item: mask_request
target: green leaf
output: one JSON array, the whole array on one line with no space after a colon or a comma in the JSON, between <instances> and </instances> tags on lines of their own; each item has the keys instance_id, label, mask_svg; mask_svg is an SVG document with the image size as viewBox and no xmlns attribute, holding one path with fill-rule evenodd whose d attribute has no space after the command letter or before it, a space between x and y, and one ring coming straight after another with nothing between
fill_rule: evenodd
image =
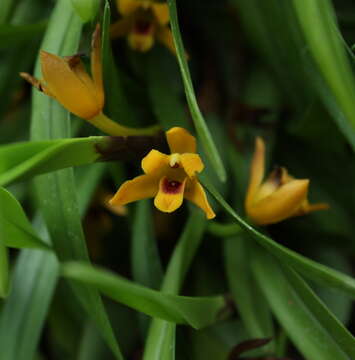
<instances>
[{"instance_id":1,"label":"green leaf","mask_svg":"<svg viewBox=\"0 0 355 360\"><path fill-rule=\"evenodd\" d=\"M14 4L12 0L2 0L0 4L0 24L6 23L8 20L9 15Z\"/></svg>"},{"instance_id":2,"label":"green leaf","mask_svg":"<svg viewBox=\"0 0 355 360\"><path fill-rule=\"evenodd\" d=\"M256 277L274 313L298 349L307 359L312 360L316 359L329 360L353 359L355 355L355 342L353 337L329 311L300 277L291 269L286 265L282 269L274 258L259 248L254 247L252 265Z\"/></svg>"},{"instance_id":3,"label":"green leaf","mask_svg":"<svg viewBox=\"0 0 355 360\"><path fill-rule=\"evenodd\" d=\"M270 310L265 301L265 299L251 271L250 264L252 259L252 255L249 244L249 239L245 238L244 233L239 235L225 240L224 246L225 264L229 286L234 300L237 305L239 313L248 332L250 338L270 338L274 336L273 325Z\"/></svg>"},{"instance_id":4,"label":"green leaf","mask_svg":"<svg viewBox=\"0 0 355 360\"><path fill-rule=\"evenodd\" d=\"M153 289L158 289L160 286L162 281L163 275L162 265L160 259L153 225L153 221L151 209L151 202L148 200L142 200L136 205L136 209L133 222L131 257L133 279L138 283ZM140 321L143 334L145 334L148 328L148 318L142 315L139 319Z\"/></svg>"},{"instance_id":5,"label":"green leaf","mask_svg":"<svg viewBox=\"0 0 355 360\"><path fill-rule=\"evenodd\" d=\"M41 209L57 255L60 260L80 260L89 261L77 201L73 170L66 169L36 178L35 183L37 195ZM50 19L45 37L43 41L42 49L60 56L73 54L77 51L82 25L80 20L73 11L72 7L68 0L59 0ZM70 137L69 113L54 100L34 90L33 97L31 136L33 140L43 140ZM122 360L122 356L100 296L98 292L91 288L77 284L73 284L73 290L83 306L98 327L105 340L115 355L117 359ZM39 76L39 61L36 66L35 76Z\"/></svg>"},{"instance_id":6,"label":"green leaf","mask_svg":"<svg viewBox=\"0 0 355 360\"><path fill-rule=\"evenodd\" d=\"M188 115L185 110L181 97L182 87L181 79L178 66L175 62L171 63L171 53L166 52L166 49L156 47L148 53L147 66L147 70L144 74L146 77L146 81L148 93L154 114L165 131L170 129L170 128L178 125L187 129L190 127L189 122Z\"/></svg>"},{"instance_id":7,"label":"green leaf","mask_svg":"<svg viewBox=\"0 0 355 360\"><path fill-rule=\"evenodd\" d=\"M221 181L226 181L226 172L219 154L213 140L210 132L202 115L198 105L194 91L190 73L187 63L186 55L181 37L177 15L176 3L175 0L168 0L172 33L177 53L177 56L180 68L185 89L186 97L195 127L205 151Z\"/></svg>"},{"instance_id":8,"label":"green leaf","mask_svg":"<svg viewBox=\"0 0 355 360\"><path fill-rule=\"evenodd\" d=\"M47 25L47 21L43 21L31 24L19 25L5 24L7 25L0 25L0 48L6 48L13 47L18 42L28 41L33 39L33 37L43 34L45 30Z\"/></svg>"},{"instance_id":9,"label":"green leaf","mask_svg":"<svg viewBox=\"0 0 355 360\"><path fill-rule=\"evenodd\" d=\"M0 240L5 246L16 248L35 248L49 250L49 246L37 236L31 224L27 218L21 206L13 195L3 188L0 187Z\"/></svg>"},{"instance_id":10,"label":"green leaf","mask_svg":"<svg viewBox=\"0 0 355 360\"><path fill-rule=\"evenodd\" d=\"M142 200L137 205L133 224L132 245L132 271L134 280L145 286L156 289L160 287L163 276L162 267L160 260L157 246L153 226L153 222L151 210L151 202L148 200Z\"/></svg>"},{"instance_id":11,"label":"green leaf","mask_svg":"<svg viewBox=\"0 0 355 360\"><path fill-rule=\"evenodd\" d=\"M32 359L36 350L40 335L43 328L58 276L59 264L54 254L50 252L46 252L35 250L23 250L16 262L12 276L12 281L10 293L1 311L0 318L0 339L1 357L5 360L25 360Z\"/></svg>"},{"instance_id":12,"label":"green leaf","mask_svg":"<svg viewBox=\"0 0 355 360\"><path fill-rule=\"evenodd\" d=\"M111 21L110 3L106 0L105 4L102 29L102 53L103 69L105 92L105 98L107 113L112 119L126 125L130 126L134 125L134 110L130 105L123 87L121 74L117 69L113 55L111 45L110 29Z\"/></svg>"},{"instance_id":13,"label":"green leaf","mask_svg":"<svg viewBox=\"0 0 355 360\"><path fill-rule=\"evenodd\" d=\"M113 273L109 271L83 263L75 262L63 263L62 270L63 276L83 283L94 287L104 294L117 301L146 314L155 317L179 324L187 324L197 329L204 327L216 321L217 315L224 303L224 298L219 296L213 297L185 297L162 293L137 284Z\"/></svg>"},{"instance_id":14,"label":"green leaf","mask_svg":"<svg viewBox=\"0 0 355 360\"><path fill-rule=\"evenodd\" d=\"M0 238L0 298L4 298L8 295L9 283L9 268L8 251L3 241L1 235Z\"/></svg>"},{"instance_id":15,"label":"green leaf","mask_svg":"<svg viewBox=\"0 0 355 360\"><path fill-rule=\"evenodd\" d=\"M330 287L336 288L343 291L348 294L353 298L355 298L355 279L338 271L318 263L287 248L277 243L267 236L261 233L243 220L223 198L207 179L200 179L201 182L225 210L236 222L246 232L261 245L267 249L281 261L288 265L290 265L306 277L320 284Z\"/></svg>"},{"instance_id":16,"label":"green leaf","mask_svg":"<svg viewBox=\"0 0 355 360\"><path fill-rule=\"evenodd\" d=\"M331 1L327 0L293 0L292 4L298 19L300 26L306 41L307 48L313 57L331 95L335 100L335 109L332 101L324 91L324 85L321 83L318 89L325 104L333 115L339 127L354 149L355 149L355 107L354 103L355 93L355 78L349 61L346 52L340 31L337 26L333 7Z\"/></svg>"},{"instance_id":17,"label":"green leaf","mask_svg":"<svg viewBox=\"0 0 355 360\"><path fill-rule=\"evenodd\" d=\"M94 192L99 185L105 172L107 169L107 163L96 163L75 169L75 176L76 184L78 191L78 205L81 216L84 216L87 209L91 202L92 197L94 196Z\"/></svg>"},{"instance_id":18,"label":"green leaf","mask_svg":"<svg viewBox=\"0 0 355 360\"><path fill-rule=\"evenodd\" d=\"M0 315L0 344L4 358L7 360L28 360L34 352L38 343L42 329L47 318L47 313L53 294L58 275L58 262L54 254L50 252L28 251L26 250L21 252L15 266L10 294ZM78 195L80 202L80 210L82 215L85 211L88 204L87 199L91 198L92 192L95 187L94 182L98 183L98 180L101 173L101 169L106 164L99 163L90 166L90 169L80 169L80 175L79 180L83 179L78 190ZM109 349L103 344L103 339L99 343L106 349ZM19 338L22 342L19 345ZM46 236L41 233L41 237ZM11 324L10 328L7 324ZM94 333L97 334L98 330Z\"/></svg>"},{"instance_id":19,"label":"green leaf","mask_svg":"<svg viewBox=\"0 0 355 360\"><path fill-rule=\"evenodd\" d=\"M96 149L101 144L105 142L105 137L96 136L96 137L81 138L39 141L26 142L0 146L0 185L6 185L15 181L32 177L36 175L72 166L76 166L94 162L99 158L99 154Z\"/></svg>"},{"instance_id":20,"label":"green leaf","mask_svg":"<svg viewBox=\"0 0 355 360\"><path fill-rule=\"evenodd\" d=\"M351 298L345 294L336 292L332 289L328 289L324 287L316 286L315 291L322 300L329 308L334 314L343 324L347 324L351 318L352 308L353 302ZM317 249L316 255L315 259L324 264L337 270L350 275L352 270L350 259L338 249L332 247L328 248L326 247Z\"/></svg>"},{"instance_id":21,"label":"green leaf","mask_svg":"<svg viewBox=\"0 0 355 360\"><path fill-rule=\"evenodd\" d=\"M72 5L77 13L80 17L84 23L94 19L98 11L100 3L100 0L71 0Z\"/></svg>"},{"instance_id":22,"label":"green leaf","mask_svg":"<svg viewBox=\"0 0 355 360\"><path fill-rule=\"evenodd\" d=\"M192 211L188 221L171 257L163 282L161 290L163 293L174 294L178 293L182 285L187 272L201 242L206 224L205 216L198 210ZM171 360L175 359L175 341L176 325L159 319L152 320L145 346L143 360Z\"/></svg>"}]
</instances>

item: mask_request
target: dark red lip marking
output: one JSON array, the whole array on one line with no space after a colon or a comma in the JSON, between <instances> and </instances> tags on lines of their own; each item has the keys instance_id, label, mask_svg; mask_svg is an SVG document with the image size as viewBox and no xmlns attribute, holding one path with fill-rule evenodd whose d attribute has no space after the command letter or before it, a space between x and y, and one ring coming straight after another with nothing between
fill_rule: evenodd
<instances>
[{"instance_id":1,"label":"dark red lip marking","mask_svg":"<svg viewBox=\"0 0 355 360\"><path fill-rule=\"evenodd\" d=\"M140 34L141 35L146 35L150 33L151 27L151 22L144 20L137 20L137 21L134 28L136 33Z\"/></svg>"},{"instance_id":2,"label":"dark red lip marking","mask_svg":"<svg viewBox=\"0 0 355 360\"><path fill-rule=\"evenodd\" d=\"M171 194L177 194L181 192L182 183L178 181L170 180L169 181L166 177L163 181L162 186L163 189L162 189L164 193Z\"/></svg>"}]
</instances>

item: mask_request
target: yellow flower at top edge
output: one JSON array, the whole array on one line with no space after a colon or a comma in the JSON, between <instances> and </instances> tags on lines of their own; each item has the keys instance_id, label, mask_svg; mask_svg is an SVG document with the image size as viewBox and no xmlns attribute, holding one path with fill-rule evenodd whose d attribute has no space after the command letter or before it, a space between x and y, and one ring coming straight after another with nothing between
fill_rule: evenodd
<instances>
[{"instance_id":1,"label":"yellow flower at top edge","mask_svg":"<svg viewBox=\"0 0 355 360\"><path fill-rule=\"evenodd\" d=\"M58 56L42 50L40 53L40 61L43 80L39 80L26 73L19 73L22 77L47 95L53 97L68 110L81 118L88 120L93 118L102 112L104 104L104 93L102 75L100 28L98 24L93 35L92 41L91 62L91 73L92 77L87 73L79 55L70 56L62 58Z\"/></svg>"},{"instance_id":2,"label":"yellow flower at top edge","mask_svg":"<svg viewBox=\"0 0 355 360\"><path fill-rule=\"evenodd\" d=\"M196 152L196 139L183 128L175 127L166 132L167 141L172 154L167 155L153 149L143 159L141 163L142 168L145 174L123 183L115 195L109 202L114 205L124 205L142 199L155 197L154 203L157 208L164 212L171 213L181 206L184 198L192 202L204 211L208 219L214 218L215 214L209 204L204 190L198 180L196 175L202 171L204 167L199 155Z\"/></svg>"},{"instance_id":3,"label":"yellow flower at top edge","mask_svg":"<svg viewBox=\"0 0 355 360\"><path fill-rule=\"evenodd\" d=\"M122 17L122 18L111 26L111 37L119 37L126 36L129 44L132 49L143 52L150 50L154 44L156 40L162 43L175 54L175 48L171 31L168 25L170 20L168 5L165 3L160 3L150 0L116 0L118 10Z\"/></svg>"},{"instance_id":4,"label":"yellow flower at top edge","mask_svg":"<svg viewBox=\"0 0 355 360\"><path fill-rule=\"evenodd\" d=\"M309 179L296 179L289 175L285 168L276 168L263 183L265 160L265 144L259 136L256 140L255 152L253 158L250 173L250 180L245 203L246 212L249 217L255 224L264 225L276 223L291 217L303 215L313 211L329 209L329 205L324 203L309 204L307 197L308 195Z\"/></svg>"}]
</instances>

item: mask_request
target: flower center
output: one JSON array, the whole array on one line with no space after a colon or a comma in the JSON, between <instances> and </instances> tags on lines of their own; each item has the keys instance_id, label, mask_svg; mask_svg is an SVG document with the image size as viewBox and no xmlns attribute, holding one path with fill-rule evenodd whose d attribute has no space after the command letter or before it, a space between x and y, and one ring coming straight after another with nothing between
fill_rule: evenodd
<instances>
[{"instance_id":1,"label":"flower center","mask_svg":"<svg viewBox=\"0 0 355 360\"><path fill-rule=\"evenodd\" d=\"M174 168L178 168L179 166L180 155L177 153L175 153L170 155L169 163L170 167Z\"/></svg>"},{"instance_id":2,"label":"flower center","mask_svg":"<svg viewBox=\"0 0 355 360\"><path fill-rule=\"evenodd\" d=\"M172 194L176 194L180 192L182 184L181 182L174 180L170 180L166 178L165 178L163 182L163 192L165 193Z\"/></svg>"},{"instance_id":3,"label":"flower center","mask_svg":"<svg viewBox=\"0 0 355 360\"><path fill-rule=\"evenodd\" d=\"M134 28L134 32L141 35L148 35L151 31L152 23L149 21L145 19L138 19L135 24Z\"/></svg>"}]
</instances>

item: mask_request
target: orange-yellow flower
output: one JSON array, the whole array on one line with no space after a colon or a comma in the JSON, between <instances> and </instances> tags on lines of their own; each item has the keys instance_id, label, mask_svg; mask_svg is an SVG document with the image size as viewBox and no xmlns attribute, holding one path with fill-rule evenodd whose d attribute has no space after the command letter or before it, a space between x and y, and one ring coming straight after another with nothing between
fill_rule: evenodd
<instances>
[{"instance_id":1,"label":"orange-yellow flower","mask_svg":"<svg viewBox=\"0 0 355 360\"><path fill-rule=\"evenodd\" d=\"M291 217L303 215L313 211L327 209L329 208L328 204L323 203L309 204L307 197L308 193L309 183L309 179L296 179L288 174L286 168L277 168L270 174L266 181L262 182L264 177L265 147L263 140L259 137L256 140L256 147L251 166L250 175L250 180L245 203L246 212L249 217L255 224L264 225L276 223Z\"/></svg>"},{"instance_id":2,"label":"orange-yellow flower","mask_svg":"<svg viewBox=\"0 0 355 360\"><path fill-rule=\"evenodd\" d=\"M39 80L26 73L20 73L21 76L47 95L53 97L68 110L81 118L88 120L93 118L101 113L104 105L104 93L102 77L100 29L98 25L92 38L91 67L91 73L92 77L87 73L79 55L70 56L62 58L58 56L42 50L40 53L41 68L43 80Z\"/></svg>"},{"instance_id":3,"label":"orange-yellow flower","mask_svg":"<svg viewBox=\"0 0 355 360\"><path fill-rule=\"evenodd\" d=\"M69 56L63 58L45 51L41 51L40 56L41 68L43 80L39 80L26 73L19 73L22 77L45 94L57 100L61 105L74 114L86 120L104 132L110 135L117 136L151 135L157 132L161 128L158 126L152 126L145 128L134 129L121 125L107 117L102 111L104 106L104 93L101 54L101 44L100 27L98 24L92 36L91 67L91 76L87 73L79 55Z\"/></svg>"},{"instance_id":4,"label":"orange-yellow flower","mask_svg":"<svg viewBox=\"0 0 355 360\"><path fill-rule=\"evenodd\" d=\"M166 46L175 54L175 48L171 31L168 25L170 20L168 6L166 3L157 3L151 0L116 0L118 10L122 16L122 19L121 19L111 26L111 35L114 37L126 36L129 44L131 48L138 51L145 52L151 49L155 42L157 40Z\"/></svg>"},{"instance_id":5,"label":"orange-yellow flower","mask_svg":"<svg viewBox=\"0 0 355 360\"><path fill-rule=\"evenodd\" d=\"M141 165L145 174L123 183L115 195L109 202L114 205L124 205L137 200L154 197L154 204L161 211L170 213L179 208L182 204L184 198L192 202L204 211L208 219L214 218L215 214L209 204L204 190L197 178L196 174L202 171L204 166L198 154L196 154L196 139L183 128L175 127L166 132L167 141L172 155L167 155L155 150L151 150L147 156L143 158Z\"/></svg>"}]
</instances>

